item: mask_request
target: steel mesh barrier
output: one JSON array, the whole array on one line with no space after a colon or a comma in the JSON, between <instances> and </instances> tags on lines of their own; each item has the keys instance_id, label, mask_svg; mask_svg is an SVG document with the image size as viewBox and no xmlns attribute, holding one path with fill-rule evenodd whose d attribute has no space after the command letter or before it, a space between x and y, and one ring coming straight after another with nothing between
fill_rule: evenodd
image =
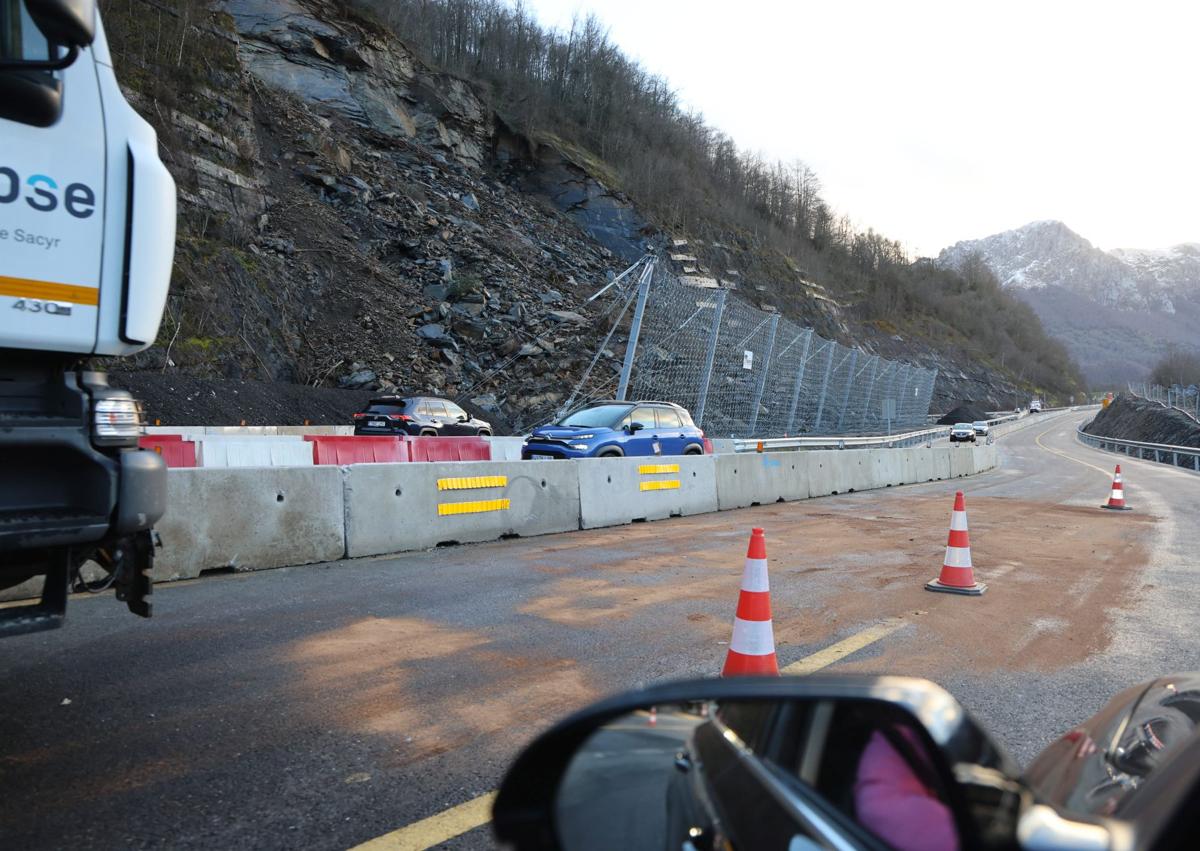
<instances>
[{"instance_id":1,"label":"steel mesh barrier","mask_svg":"<svg viewBox=\"0 0 1200 851\"><path fill-rule=\"evenodd\" d=\"M1154 384L1143 383L1137 384L1129 382L1128 387L1130 394L1148 401L1157 402L1165 407L1174 408L1194 420L1200 423L1200 389L1195 385L1184 386L1177 384L1169 388Z\"/></svg>"},{"instance_id":2,"label":"steel mesh barrier","mask_svg":"<svg viewBox=\"0 0 1200 851\"><path fill-rule=\"evenodd\" d=\"M937 371L888 360L825 339L775 313L756 309L724 289L711 289L685 284L654 262L604 294L622 309L617 321L636 300L641 306L640 323L636 307L630 336L637 336L633 359L625 363L626 398L672 401L690 410L695 421L713 437L772 437L800 435L876 434L925 426ZM587 394L572 393L572 405L619 393L621 378L607 377L589 382Z\"/></svg>"}]
</instances>

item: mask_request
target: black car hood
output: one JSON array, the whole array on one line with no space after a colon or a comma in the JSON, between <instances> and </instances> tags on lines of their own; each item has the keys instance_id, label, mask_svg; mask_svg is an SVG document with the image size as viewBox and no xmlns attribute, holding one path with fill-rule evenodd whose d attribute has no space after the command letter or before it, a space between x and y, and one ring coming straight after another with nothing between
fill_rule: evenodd
<instances>
[{"instance_id":1,"label":"black car hood","mask_svg":"<svg viewBox=\"0 0 1200 851\"><path fill-rule=\"evenodd\" d=\"M1100 712L1047 747L1028 767L1024 777L1042 801L1074 811L1099 815L1117 815L1137 794L1137 789L1183 745L1194 737L1200 717L1200 672L1163 677L1126 690L1115 696Z\"/></svg>"}]
</instances>

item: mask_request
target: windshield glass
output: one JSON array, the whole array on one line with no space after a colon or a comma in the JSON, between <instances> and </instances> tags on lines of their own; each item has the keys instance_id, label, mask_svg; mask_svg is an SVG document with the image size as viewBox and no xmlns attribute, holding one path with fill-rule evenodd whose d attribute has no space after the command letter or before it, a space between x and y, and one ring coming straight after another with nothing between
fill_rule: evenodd
<instances>
[{"instance_id":1,"label":"windshield glass","mask_svg":"<svg viewBox=\"0 0 1200 851\"><path fill-rule=\"evenodd\" d=\"M379 403L371 403L364 412L368 413L389 414L402 413L405 409L405 404L402 400L397 402Z\"/></svg>"},{"instance_id":2,"label":"windshield glass","mask_svg":"<svg viewBox=\"0 0 1200 851\"><path fill-rule=\"evenodd\" d=\"M563 426L568 426L589 428L598 427L610 428L629 411L630 406L625 404L612 404L578 411L566 417L557 424Z\"/></svg>"},{"instance_id":3,"label":"windshield glass","mask_svg":"<svg viewBox=\"0 0 1200 851\"><path fill-rule=\"evenodd\" d=\"M44 61L49 58L49 45L29 16L22 0L0 0L0 60L15 60Z\"/></svg>"}]
</instances>

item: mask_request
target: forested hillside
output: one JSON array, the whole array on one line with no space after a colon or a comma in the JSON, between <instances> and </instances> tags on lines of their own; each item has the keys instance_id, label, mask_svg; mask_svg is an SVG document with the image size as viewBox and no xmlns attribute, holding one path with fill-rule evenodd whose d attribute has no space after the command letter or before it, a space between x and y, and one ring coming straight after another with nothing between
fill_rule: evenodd
<instances>
[{"instance_id":1,"label":"forested hillside","mask_svg":"<svg viewBox=\"0 0 1200 851\"><path fill-rule=\"evenodd\" d=\"M492 106L529 137L568 143L602 174L608 175L663 227L720 243L735 238L762 256L753 273L770 284L777 301L795 306L806 296L802 281L818 281L848 305L857 319L897 327L938 344L947 343L1010 374L1020 382L1065 396L1083 386L1078 370L1062 346L1047 337L1032 309L1003 291L985 267L978 264L960 274L909 258L900 244L873 231L855 230L848 215L837 215L822 197L819 178L804 162L769 162L739 149L731 137L682 107L668 81L649 73L623 54L595 15L578 19L568 32L546 31L523 6L497 0L349 0L355 7L369 11L433 64L472 80L492 99Z\"/></svg>"},{"instance_id":2,"label":"forested hillside","mask_svg":"<svg viewBox=\"0 0 1200 851\"><path fill-rule=\"evenodd\" d=\"M515 429L538 423L558 409L599 352L595 375L617 376L626 340L620 328L605 348L607 306L586 299L649 246L667 261L675 239L684 238L700 272L739 284L736 298L778 310L823 334L881 356L939 370L934 404L946 408L966 397L995 408L1012 406L1034 388L1051 395L1075 392L1075 370L1026 311L1006 298L985 271L959 274L907 259L899 245L833 214L810 168L761 162L680 106L670 87L625 58L594 19L567 33L546 33L521 8L476 0L101 0L118 76L132 103L158 129L161 154L180 186L179 235L171 294L157 345L120 365L123 382L152 402L152 415L198 422L223 393L266 393L272 383L353 390L346 415L364 392L424 392L448 395ZM324 397L307 409L287 392L274 401L298 419L331 407Z\"/></svg>"}]
</instances>

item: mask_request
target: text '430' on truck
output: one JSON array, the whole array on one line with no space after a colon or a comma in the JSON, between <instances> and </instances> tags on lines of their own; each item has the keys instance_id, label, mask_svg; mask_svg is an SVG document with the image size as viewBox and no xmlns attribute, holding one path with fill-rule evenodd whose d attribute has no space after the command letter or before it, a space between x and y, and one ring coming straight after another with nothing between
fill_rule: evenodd
<instances>
[{"instance_id":1,"label":"text '430' on truck","mask_svg":"<svg viewBox=\"0 0 1200 851\"><path fill-rule=\"evenodd\" d=\"M155 538L151 527L165 510L167 470L158 454L137 449L142 428L140 406L127 392L110 387L95 361L140 352L156 339L167 294L174 251L176 202L174 182L158 157L155 131L126 103L117 83L94 0L0 0L0 589L45 576L40 604L0 609L0 636L51 628L62 623L69 588L111 586L133 613L148 617ZM102 568L101 579L85 584L79 570L89 560Z\"/></svg>"}]
</instances>

